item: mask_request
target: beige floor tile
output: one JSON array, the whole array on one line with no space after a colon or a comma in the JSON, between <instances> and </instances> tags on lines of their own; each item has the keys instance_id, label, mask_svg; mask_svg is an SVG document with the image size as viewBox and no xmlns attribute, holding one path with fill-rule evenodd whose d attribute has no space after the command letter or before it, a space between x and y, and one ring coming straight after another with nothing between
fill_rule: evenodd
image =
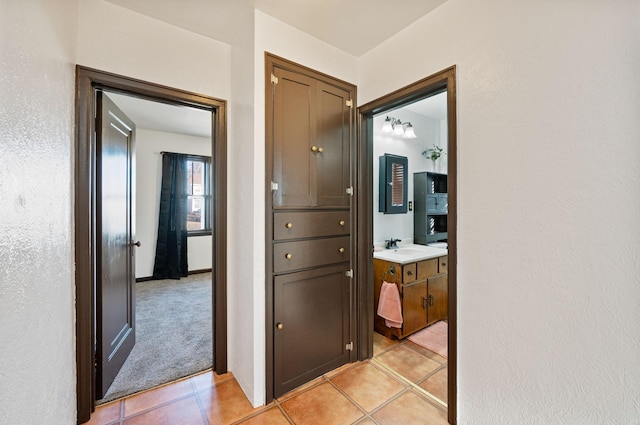
<instances>
[{"instance_id":1,"label":"beige floor tile","mask_svg":"<svg viewBox=\"0 0 640 425\"><path fill-rule=\"evenodd\" d=\"M290 425L289 421L280 410L279 408L274 406L263 412L244 421L240 422L240 424L245 425Z\"/></svg>"},{"instance_id":2,"label":"beige floor tile","mask_svg":"<svg viewBox=\"0 0 640 425\"><path fill-rule=\"evenodd\" d=\"M405 378L413 382L417 382L422 379L434 370L441 366L440 364L408 348L403 345L399 345L376 358L376 360Z\"/></svg>"},{"instance_id":3,"label":"beige floor tile","mask_svg":"<svg viewBox=\"0 0 640 425\"><path fill-rule=\"evenodd\" d=\"M406 341L405 347L409 348L440 364L446 364L448 359L436 353L410 341Z\"/></svg>"},{"instance_id":4,"label":"beige floor tile","mask_svg":"<svg viewBox=\"0 0 640 425\"><path fill-rule=\"evenodd\" d=\"M408 391L372 415L374 419L383 425L448 425L447 415L437 408L411 391Z\"/></svg>"},{"instance_id":5,"label":"beige floor tile","mask_svg":"<svg viewBox=\"0 0 640 425\"><path fill-rule=\"evenodd\" d=\"M177 424L184 425L205 425L206 423L203 418L202 413L195 397L195 396L173 402L145 412L127 419L123 425L173 425Z\"/></svg>"},{"instance_id":6,"label":"beige floor tile","mask_svg":"<svg viewBox=\"0 0 640 425\"><path fill-rule=\"evenodd\" d=\"M233 379L222 383L214 387L198 392L198 396L202 402L205 411L211 424L221 425L228 424L238 421L259 410L261 408L254 409L237 382Z\"/></svg>"},{"instance_id":7,"label":"beige floor tile","mask_svg":"<svg viewBox=\"0 0 640 425\"><path fill-rule=\"evenodd\" d=\"M448 402L447 392L448 376L448 369L446 366L419 384L419 386L425 390L446 403Z\"/></svg>"},{"instance_id":8,"label":"beige floor tile","mask_svg":"<svg viewBox=\"0 0 640 425\"><path fill-rule=\"evenodd\" d=\"M110 424L120 419L121 405L121 401L117 401L110 403L99 406L96 409L91 415L91 420L84 425L105 425Z\"/></svg>"},{"instance_id":9,"label":"beige floor tile","mask_svg":"<svg viewBox=\"0 0 640 425\"><path fill-rule=\"evenodd\" d=\"M400 344L400 340L395 340L389 339L382 335L374 331L373 338L373 353L374 357L389 349L390 348Z\"/></svg>"},{"instance_id":10,"label":"beige floor tile","mask_svg":"<svg viewBox=\"0 0 640 425\"><path fill-rule=\"evenodd\" d=\"M280 404L296 425L334 425L351 424L365 415L365 414L329 383L327 382L300 394Z\"/></svg>"},{"instance_id":11,"label":"beige floor tile","mask_svg":"<svg viewBox=\"0 0 640 425\"><path fill-rule=\"evenodd\" d=\"M368 363L364 363L345 372L330 380L346 393L351 398L368 412L370 412L407 387L385 373Z\"/></svg>"},{"instance_id":12,"label":"beige floor tile","mask_svg":"<svg viewBox=\"0 0 640 425\"><path fill-rule=\"evenodd\" d=\"M166 402L182 397L193 394L193 388L191 383L188 379L179 381L160 387L128 397L124 401L124 416L127 417Z\"/></svg>"}]
</instances>

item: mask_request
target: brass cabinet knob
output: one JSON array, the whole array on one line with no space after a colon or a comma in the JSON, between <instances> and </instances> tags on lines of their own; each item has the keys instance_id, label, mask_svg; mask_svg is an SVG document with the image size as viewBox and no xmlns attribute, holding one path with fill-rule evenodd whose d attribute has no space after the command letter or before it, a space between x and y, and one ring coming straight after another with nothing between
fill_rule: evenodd
<instances>
[{"instance_id":1,"label":"brass cabinet knob","mask_svg":"<svg viewBox=\"0 0 640 425\"><path fill-rule=\"evenodd\" d=\"M413 274L413 273L410 269L408 272L407 270L407 275L410 276L414 275Z\"/></svg>"},{"instance_id":2,"label":"brass cabinet knob","mask_svg":"<svg viewBox=\"0 0 640 425\"><path fill-rule=\"evenodd\" d=\"M289 222L285 224L285 226L287 229L291 229L293 226L294 225L290 222Z\"/></svg>"},{"instance_id":3,"label":"brass cabinet knob","mask_svg":"<svg viewBox=\"0 0 640 425\"><path fill-rule=\"evenodd\" d=\"M282 330L284 326L283 325L282 323L278 323L276 326L278 330Z\"/></svg>"},{"instance_id":4,"label":"brass cabinet knob","mask_svg":"<svg viewBox=\"0 0 640 425\"><path fill-rule=\"evenodd\" d=\"M285 253L285 257L286 259L290 259L292 258L292 254L288 253L286 255Z\"/></svg>"},{"instance_id":5,"label":"brass cabinet knob","mask_svg":"<svg viewBox=\"0 0 640 425\"><path fill-rule=\"evenodd\" d=\"M314 146L311 147L311 151L313 152L317 152L318 151L318 147L314 145Z\"/></svg>"},{"instance_id":6,"label":"brass cabinet knob","mask_svg":"<svg viewBox=\"0 0 640 425\"><path fill-rule=\"evenodd\" d=\"M319 147L318 150L319 153L322 153L323 152L323 148L321 147Z\"/></svg>"},{"instance_id":7,"label":"brass cabinet knob","mask_svg":"<svg viewBox=\"0 0 640 425\"><path fill-rule=\"evenodd\" d=\"M445 266L448 264L445 262L440 263L444 266Z\"/></svg>"},{"instance_id":8,"label":"brass cabinet knob","mask_svg":"<svg viewBox=\"0 0 640 425\"><path fill-rule=\"evenodd\" d=\"M341 253L344 253L345 251L346 250L342 247L341 247L337 250Z\"/></svg>"},{"instance_id":9,"label":"brass cabinet knob","mask_svg":"<svg viewBox=\"0 0 640 425\"><path fill-rule=\"evenodd\" d=\"M344 226L345 225L345 221L344 220L340 220L339 223L340 226Z\"/></svg>"}]
</instances>

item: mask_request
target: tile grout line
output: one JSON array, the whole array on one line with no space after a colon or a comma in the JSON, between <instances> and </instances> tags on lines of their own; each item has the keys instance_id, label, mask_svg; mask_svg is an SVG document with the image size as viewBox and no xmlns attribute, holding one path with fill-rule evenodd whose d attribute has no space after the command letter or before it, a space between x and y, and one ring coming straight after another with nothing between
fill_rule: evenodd
<instances>
[{"instance_id":1,"label":"tile grout line","mask_svg":"<svg viewBox=\"0 0 640 425\"><path fill-rule=\"evenodd\" d=\"M208 416L205 411L204 406L199 394L200 391L198 389L196 384L193 379L189 378L190 382L192 386L196 400L197 403L202 417L205 425L210 425L208 418Z\"/></svg>"},{"instance_id":2,"label":"tile grout line","mask_svg":"<svg viewBox=\"0 0 640 425\"><path fill-rule=\"evenodd\" d=\"M384 368L391 373L395 375L404 382L405 382L413 389L417 391L422 394L436 403L441 407L448 409L448 405L443 401L428 392L416 384L380 362L376 359L372 359L375 363Z\"/></svg>"}]
</instances>

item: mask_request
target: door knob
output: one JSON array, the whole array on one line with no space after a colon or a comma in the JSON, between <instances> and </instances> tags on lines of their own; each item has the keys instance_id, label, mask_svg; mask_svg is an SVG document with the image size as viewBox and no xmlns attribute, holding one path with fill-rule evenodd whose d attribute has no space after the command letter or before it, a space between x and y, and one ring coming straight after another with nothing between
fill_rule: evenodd
<instances>
[{"instance_id":1,"label":"door knob","mask_svg":"<svg viewBox=\"0 0 640 425\"><path fill-rule=\"evenodd\" d=\"M135 242L131 244L137 247L140 247L141 246L141 242L139 241L135 241L137 242Z\"/></svg>"},{"instance_id":2,"label":"door knob","mask_svg":"<svg viewBox=\"0 0 640 425\"><path fill-rule=\"evenodd\" d=\"M276 326L278 330L282 330L284 326L283 325L282 323L278 323Z\"/></svg>"}]
</instances>

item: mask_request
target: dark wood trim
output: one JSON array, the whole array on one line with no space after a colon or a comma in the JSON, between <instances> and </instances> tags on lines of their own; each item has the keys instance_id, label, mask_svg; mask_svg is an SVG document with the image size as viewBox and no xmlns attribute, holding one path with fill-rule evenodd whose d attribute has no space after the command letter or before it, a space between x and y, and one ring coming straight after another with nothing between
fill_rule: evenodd
<instances>
[{"instance_id":1,"label":"dark wood trim","mask_svg":"<svg viewBox=\"0 0 640 425\"><path fill-rule=\"evenodd\" d=\"M201 269L189 271L188 274L189 275L201 274L206 273L212 272L211 268L207 269ZM142 282L156 280L160 280L158 279L154 279L153 276L148 276L144 277L136 278L136 282Z\"/></svg>"},{"instance_id":2,"label":"dark wood trim","mask_svg":"<svg viewBox=\"0 0 640 425\"><path fill-rule=\"evenodd\" d=\"M265 296L266 316L265 320L266 376L266 403L274 399L273 316L274 297L273 290L273 266L272 262L273 254L272 238L268 235L273 235L273 225L272 221L273 207L273 199L271 191L267 186L272 181L273 151L272 143L273 137L273 126L270 118L273 112L272 93L271 75L275 67L299 73L321 81L329 85L349 91L352 95L353 106L351 116L352 124L356 123L357 87L351 83L341 80L329 75L265 51L265 189ZM358 347L358 340L361 336L358 321L358 300L356 280L358 264L356 259L352 264L354 271L351 290L355 297L350 308L352 318L350 331L354 338L354 344ZM351 175L352 185L356 186L356 163L357 141L356 126L352 125L351 142ZM354 199L351 206L352 214L352 246L353 258L357 259L357 225L356 204ZM350 361L355 361L359 356L355 349L351 354Z\"/></svg>"},{"instance_id":3,"label":"dark wood trim","mask_svg":"<svg viewBox=\"0 0 640 425\"><path fill-rule=\"evenodd\" d=\"M79 424L88 421L95 406L94 335L93 321L95 312L94 300L96 202L95 197L96 166L95 135L95 89L104 89L171 104L182 105L207 110L213 112L212 129L212 154L214 162L214 172L212 178L212 187L215 192L213 225L218 229L213 239L213 267L215 271L212 278L214 289L212 298L214 322L213 326L214 370L219 373L225 373L227 369L227 341L226 295L227 255L226 251L227 205L227 106L226 101L135 79L76 65L76 77L75 186L75 237L76 329L77 399L77 418Z\"/></svg>"},{"instance_id":4,"label":"dark wood trim","mask_svg":"<svg viewBox=\"0 0 640 425\"><path fill-rule=\"evenodd\" d=\"M358 299L360 328L361 334L368 333L367 337L360 338L358 349L361 359L372 357L373 351L373 292L371 287L373 269L371 252L373 245L372 208L373 192L372 186L373 182L372 168L373 158L373 116L375 115L447 90L448 132L448 226L449 272L448 291L448 355L448 419L450 424L456 425L457 409L456 399L457 371L457 208L458 203L457 190L457 132L456 109L456 67L453 66L368 103L359 108L360 135L360 144L358 148L358 229L359 233L358 260L361 272L357 275L358 293L366 299Z\"/></svg>"}]
</instances>

